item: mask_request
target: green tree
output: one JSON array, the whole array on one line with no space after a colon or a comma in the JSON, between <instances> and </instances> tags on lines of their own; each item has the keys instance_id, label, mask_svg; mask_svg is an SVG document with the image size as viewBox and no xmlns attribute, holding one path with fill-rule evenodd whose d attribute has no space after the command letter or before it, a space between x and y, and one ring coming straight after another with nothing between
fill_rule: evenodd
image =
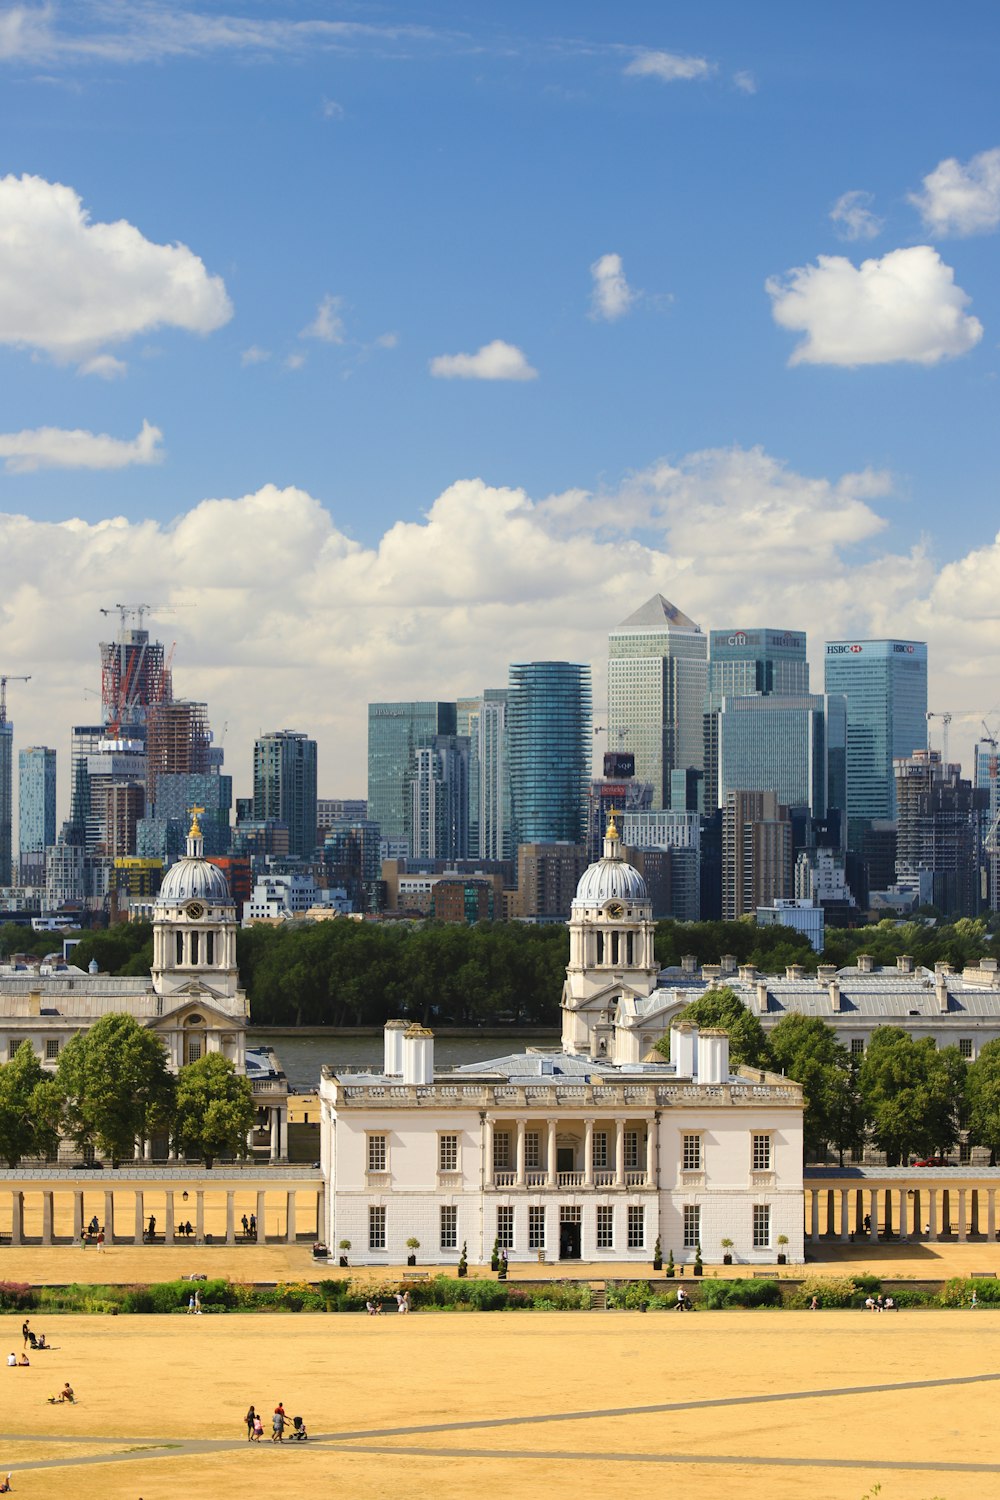
<instances>
[{"instance_id":1,"label":"green tree","mask_svg":"<svg viewBox=\"0 0 1000 1500\"><path fill-rule=\"evenodd\" d=\"M991 1153L991 1165L995 1165L1000 1146L1000 1039L985 1044L977 1058L968 1068L966 1091L970 1137L976 1144L989 1148Z\"/></svg>"},{"instance_id":2,"label":"green tree","mask_svg":"<svg viewBox=\"0 0 1000 1500\"><path fill-rule=\"evenodd\" d=\"M744 1005L732 989L724 985L710 990L682 1010L676 1019L694 1022L700 1028L717 1028L726 1031L729 1037L731 1064L762 1068L774 1066L767 1040L759 1021ZM656 1046L669 1057L669 1037L664 1037Z\"/></svg>"},{"instance_id":3,"label":"green tree","mask_svg":"<svg viewBox=\"0 0 1000 1500\"><path fill-rule=\"evenodd\" d=\"M29 1041L24 1041L9 1061L0 1068L0 1155L10 1169L16 1168L23 1156L53 1156L58 1149L61 1115L61 1096L57 1084L41 1066Z\"/></svg>"},{"instance_id":4,"label":"green tree","mask_svg":"<svg viewBox=\"0 0 1000 1500\"><path fill-rule=\"evenodd\" d=\"M886 1152L888 1165L906 1164L911 1153L922 1155L949 1149L957 1140L961 1099L961 1080L949 1058L938 1052L931 1037L915 1041L899 1027L879 1027L874 1031L859 1071L859 1082L865 1115L879 1147Z\"/></svg>"},{"instance_id":5,"label":"green tree","mask_svg":"<svg viewBox=\"0 0 1000 1500\"><path fill-rule=\"evenodd\" d=\"M864 1125L856 1088L856 1081L847 1051L837 1040L833 1029L819 1018L790 1013L782 1018L767 1037L775 1063L789 1078L803 1085L805 1103L804 1124L804 1148L807 1161L818 1159L829 1144L838 1150L842 1164L844 1151L861 1143Z\"/></svg>"},{"instance_id":6,"label":"green tree","mask_svg":"<svg viewBox=\"0 0 1000 1500\"><path fill-rule=\"evenodd\" d=\"M238 1074L232 1062L218 1053L207 1053L202 1058L182 1068L177 1077L173 1135L176 1148L185 1155L203 1158L206 1166L211 1167L216 1157L224 1154L246 1155L247 1138L255 1120L251 1085L247 1078Z\"/></svg>"},{"instance_id":7,"label":"green tree","mask_svg":"<svg viewBox=\"0 0 1000 1500\"><path fill-rule=\"evenodd\" d=\"M96 961L101 971L114 975L129 974L137 975L148 974L152 961L152 927L150 923L118 923L104 930L87 932L72 951L72 963L86 970L91 961Z\"/></svg>"},{"instance_id":8,"label":"green tree","mask_svg":"<svg viewBox=\"0 0 1000 1500\"><path fill-rule=\"evenodd\" d=\"M165 1052L157 1036L126 1014L109 1014L101 1017L89 1031L76 1035L61 1053L56 1076L71 1134L80 1145L94 1145L115 1162L132 1155L135 1141L168 1121L172 1110L174 1081L168 1070Z\"/></svg>"}]
</instances>

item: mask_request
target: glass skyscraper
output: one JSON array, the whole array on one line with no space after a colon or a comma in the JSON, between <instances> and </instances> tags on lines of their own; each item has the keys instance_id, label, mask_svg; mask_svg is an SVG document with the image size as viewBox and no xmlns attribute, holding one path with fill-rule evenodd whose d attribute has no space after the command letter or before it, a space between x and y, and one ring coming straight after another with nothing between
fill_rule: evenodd
<instances>
[{"instance_id":1,"label":"glass skyscraper","mask_svg":"<svg viewBox=\"0 0 1000 1500\"><path fill-rule=\"evenodd\" d=\"M704 809L709 812L722 805L719 789L718 717L725 697L746 697L758 695L801 695L809 693L809 667L806 657L806 636L804 632L759 627L712 630L709 635L708 687L704 707Z\"/></svg>"},{"instance_id":2,"label":"glass skyscraper","mask_svg":"<svg viewBox=\"0 0 1000 1500\"><path fill-rule=\"evenodd\" d=\"M507 711L507 735L514 845L563 841L581 844L585 842L592 743L590 666L559 661L515 664L510 666Z\"/></svg>"},{"instance_id":3,"label":"glass skyscraper","mask_svg":"<svg viewBox=\"0 0 1000 1500\"><path fill-rule=\"evenodd\" d=\"M13 724L7 719L0 723L0 884L7 885L11 883L12 863L12 814L13 792Z\"/></svg>"},{"instance_id":4,"label":"glass skyscraper","mask_svg":"<svg viewBox=\"0 0 1000 1500\"><path fill-rule=\"evenodd\" d=\"M312 854L317 845L317 742L301 733L288 731L278 731L260 736L254 746L254 822L282 821L289 829L289 854L306 857Z\"/></svg>"},{"instance_id":5,"label":"glass skyscraper","mask_svg":"<svg viewBox=\"0 0 1000 1500\"><path fill-rule=\"evenodd\" d=\"M782 807L807 809L813 819L824 819L834 807L844 812L846 732L846 702L841 695L724 697L718 718L719 800L723 807L729 794L738 791L773 791Z\"/></svg>"},{"instance_id":6,"label":"glass skyscraper","mask_svg":"<svg viewBox=\"0 0 1000 1500\"><path fill-rule=\"evenodd\" d=\"M908 757L927 746L927 647L925 641L891 640L829 641L825 649L825 691L843 695L847 701L847 774L848 847L860 850L864 829L874 821L896 818L896 799L893 759Z\"/></svg>"},{"instance_id":7,"label":"glass skyscraper","mask_svg":"<svg viewBox=\"0 0 1000 1500\"><path fill-rule=\"evenodd\" d=\"M635 776L653 787L652 809L670 808L670 773L675 770L703 769L703 712L707 683L707 640L699 626L658 593L609 633L608 690L608 749L628 751L635 755Z\"/></svg>"},{"instance_id":8,"label":"glass skyscraper","mask_svg":"<svg viewBox=\"0 0 1000 1500\"><path fill-rule=\"evenodd\" d=\"M457 734L456 702L412 701L371 703L368 707L368 770L367 793L368 818L379 825L382 841L409 841L411 830L411 802L409 789L416 749L433 744L435 736Z\"/></svg>"},{"instance_id":9,"label":"glass skyscraper","mask_svg":"<svg viewBox=\"0 0 1000 1500\"><path fill-rule=\"evenodd\" d=\"M19 792L18 807L20 868L22 882L34 884L44 883L45 849L55 843L56 807L56 750L46 747L30 747L19 751Z\"/></svg>"}]
</instances>

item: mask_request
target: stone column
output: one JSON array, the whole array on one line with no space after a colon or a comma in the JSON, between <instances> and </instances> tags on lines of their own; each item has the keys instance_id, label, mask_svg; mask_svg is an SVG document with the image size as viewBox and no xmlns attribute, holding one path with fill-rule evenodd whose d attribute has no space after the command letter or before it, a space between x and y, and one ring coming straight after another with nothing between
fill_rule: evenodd
<instances>
[{"instance_id":1,"label":"stone column","mask_svg":"<svg viewBox=\"0 0 1000 1500\"><path fill-rule=\"evenodd\" d=\"M144 1214L144 1200L142 1191L136 1189L134 1196L134 1243L140 1246L143 1242Z\"/></svg>"},{"instance_id":2,"label":"stone column","mask_svg":"<svg viewBox=\"0 0 1000 1500\"><path fill-rule=\"evenodd\" d=\"M874 1244L878 1239L878 1189L869 1189L869 1207L870 1225L869 1238Z\"/></svg>"},{"instance_id":3,"label":"stone column","mask_svg":"<svg viewBox=\"0 0 1000 1500\"><path fill-rule=\"evenodd\" d=\"M23 1192L14 1190L11 1194L12 1206L12 1221L11 1242L12 1246L19 1246L23 1244L24 1205Z\"/></svg>"},{"instance_id":4,"label":"stone column","mask_svg":"<svg viewBox=\"0 0 1000 1500\"><path fill-rule=\"evenodd\" d=\"M227 1190L226 1195L226 1244L231 1245L235 1243L234 1220L234 1190Z\"/></svg>"},{"instance_id":5,"label":"stone column","mask_svg":"<svg viewBox=\"0 0 1000 1500\"><path fill-rule=\"evenodd\" d=\"M165 1197L165 1212L164 1235L166 1245L172 1245L174 1237L174 1221L175 1207L173 1190L167 1190Z\"/></svg>"},{"instance_id":6,"label":"stone column","mask_svg":"<svg viewBox=\"0 0 1000 1500\"><path fill-rule=\"evenodd\" d=\"M329 1244L326 1221L326 1186L324 1181L317 1190L316 1203L316 1238L318 1242Z\"/></svg>"},{"instance_id":7,"label":"stone column","mask_svg":"<svg viewBox=\"0 0 1000 1500\"><path fill-rule=\"evenodd\" d=\"M73 1225L74 1241L79 1242L83 1234L84 1210L84 1198L83 1189L74 1190Z\"/></svg>"},{"instance_id":8,"label":"stone column","mask_svg":"<svg viewBox=\"0 0 1000 1500\"><path fill-rule=\"evenodd\" d=\"M556 1135L557 1121L553 1119L547 1119L547 1180L549 1187L557 1186L557 1146Z\"/></svg>"},{"instance_id":9,"label":"stone column","mask_svg":"<svg viewBox=\"0 0 1000 1500\"><path fill-rule=\"evenodd\" d=\"M654 1181L655 1168L654 1163L654 1156L656 1123L654 1119L647 1124L645 1162L646 1184L651 1186Z\"/></svg>"},{"instance_id":10,"label":"stone column","mask_svg":"<svg viewBox=\"0 0 1000 1500\"><path fill-rule=\"evenodd\" d=\"M820 1195L818 1190L813 1189L810 1193L810 1201L811 1227L810 1240L814 1242L818 1241L820 1237L819 1230L819 1201Z\"/></svg>"},{"instance_id":11,"label":"stone column","mask_svg":"<svg viewBox=\"0 0 1000 1500\"><path fill-rule=\"evenodd\" d=\"M487 1118L484 1123L485 1186L492 1187L494 1180L494 1142L495 1128L492 1119Z\"/></svg>"},{"instance_id":12,"label":"stone column","mask_svg":"<svg viewBox=\"0 0 1000 1500\"><path fill-rule=\"evenodd\" d=\"M53 1191L44 1190L42 1194L42 1232L41 1243L46 1246L51 1246L53 1242Z\"/></svg>"},{"instance_id":13,"label":"stone column","mask_svg":"<svg viewBox=\"0 0 1000 1500\"><path fill-rule=\"evenodd\" d=\"M615 1122L615 1185L620 1187L625 1185L624 1148L625 1119L621 1117L616 1117Z\"/></svg>"},{"instance_id":14,"label":"stone column","mask_svg":"<svg viewBox=\"0 0 1000 1500\"><path fill-rule=\"evenodd\" d=\"M911 1234L913 1238L923 1238L923 1230L924 1226L923 1209L924 1205L920 1189L914 1189L912 1197L913 1209Z\"/></svg>"},{"instance_id":15,"label":"stone column","mask_svg":"<svg viewBox=\"0 0 1000 1500\"><path fill-rule=\"evenodd\" d=\"M278 1109L272 1105L269 1112L270 1116L270 1160L273 1162L278 1160L280 1153L280 1115Z\"/></svg>"},{"instance_id":16,"label":"stone column","mask_svg":"<svg viewBox=\"0 0 1000 1500\"><path fill-rule=\"evenodd\" d=\"M195 1231L196 1243L200 1244L204 1244L204 1190L200 1188L196 1190L196 1218Z\"/></svg>"},{"instance_id":17,"label":"stone column","mask_svg":"<svg viewBox=\"0 0 1000 1500\"><path fill-rule=\"evenodd\" d=\"M516 1185L523 1188L525 1184L526 1128L526 1121L520 1117L516 1122Z\"/></svg>"},{"instance_id":18,"label":"stone column","mask_svg":"<svg viewBox=\"0 0 1000 1500\"><path fill-rule=\"evenodd\" d=\"M151 1162L153 1158L153 1147L151 1137L147 1136L144 1142L143 1158L147 1162Z\"/></svg>"},{"instance_id":19,"label":"stone column","mask_svg":"<svg viewBox=\"0 0 1000 1500\"><path fill-rule=\"evenodd\" d=\"M963 1188L958 1191L959 1206L958 1215L958 1237L960 1241L967 1241L968 1237L967 1194L967 1190Z\"/></svg>"},{"instance_id":20,"label":"stone column","mask_svg":"<svg viewBox=\"0 0 1000 1500\"><path fill-rule=\"evenodd\" d=\"M107 1188L104 1193L105 1204L104 1221L105 1243L111 1246L114 1242L114 1191Z\"/></svg>"},{"instance_id":21,"label":"stone column","mask_svg":"<svg viewBox=\"0 0 1000 1500\"><path fill-rule=\"evenodd\" d=\"M296 1197L294 1189L289 1189L286 1194L286 1242L293 1245L296 1241L297 1232L296 1213Z\"/></svg>"},{"instance_id":22,"label":"stone column","mask_svg":"<svg viewBox=\"0 0 1000 1500\"><path fill-rule=\"evenodd\" d=\"M593 1150L595 1121L592 1117L585 1119L584 1158L584 1185L592 1188L594 1181L594 1173Z\"/></svg>"},{"instance_id":23,"label":"stone column","mask_svg":"<svg viewBox=\"0 0 1000 1500\"><path fill-rule=\"evenodd\" d=\"M904 1185L900 1187L898 1234L901 1241L906 1240L909 1236L909 1232L907 1208L907 1203L908 1193Z\"/></svg>"},{"instance_id":24,"label":"stone column","mask_svg":"<svg viewBox=\"0 0 1000 1500\"><path fill-rule=\"evenodd\" d=\"M257 1234L258 1242L262 1243L266 1242L265 1214L266 1208L266 1195L264 1191L258 1191L257 1196L256 1218L257 1222Z\"/></svg>"},{"instance_id":25,"label":"stone column","mask_svg":"<svg viewBox=\"0 0 1000 1500\"><path fill-rule=\"evenodd\" d=\"M988 1237L991 1242L995 1241L996 1235L996 1213L995 1190L991 1187L986 1190L987 1208L987 1233Z\"/></svg>"}]
</instances>

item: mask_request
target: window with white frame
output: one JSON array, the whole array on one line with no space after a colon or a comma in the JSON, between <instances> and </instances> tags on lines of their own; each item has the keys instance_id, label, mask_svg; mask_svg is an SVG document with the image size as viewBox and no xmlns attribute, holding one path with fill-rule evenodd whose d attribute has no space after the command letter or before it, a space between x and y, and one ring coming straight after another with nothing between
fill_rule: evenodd
<instances>
[{"instance_id":1,"label":"window with white frame","mask_svg":"<svg viewBox=\"0 0 1000 1500\"><path fill-rule=\"evenodd\" d=\"M442 1172L455 1172L458 1168L458 1135L453 1133L447 1133L439 1135L439 1152L438 1169Z\"/></svg>"},{"instance_id":2,"label":"window with white frame","mask_svg":"<svg viewBox=\"0 0 1000 1500\"><path fill-rule=\"evenodd\" d=\"M388 1139L385 1134L369 1134L367 1138L367 1172L381 1173L387 1171L387 1151Z\"/></svg>"},{"instance_id":3,"label":"window with white frame","mask_svg":"<svg viewBox=\"0 0 1000 1500\"><path fill-rule=\"evenodd\" d=\"M700 1205L685 1205L683 1211L683 1244L685 1248L696 1248L700 1241Z\"/></svg>"},{"instance_id":4,"label":"window with white frame","mask_svg":"<svg viewBox=\"0 0 1000 1500\"><path fill-rule=\"evenodd\" d=\"M772 1139L770 1134L764 1133L753 1133L752 1138L752 1169L756 1171L769 1171L772 1167Z\"/></svg>"},{"instance_id":5,"label":"window with white frame","mask_svg":"<svg viewBox=\"0 0 1000 1500\"><path fill-rule=\"evenodd\" d=\"M46 1060L57 1060L59 1055L60 1044L58 1039L47 1039L45 1045L45 1052Z\"/></svg>"},{"instance_id":6,"label":"window with white frame","mask_svg":"<svg viewBox=\"0 0 1000 1500\"><path fill-rule=\"evenodd\" d=\"M457 1249L458 1240L458 1210L456 1205L442 1205L440 1209L440 1249L445 1250Z\"/></svg>"},{"instance_id":7,"label":"window with white frame","mask_svg":"<svg viewBox=\"0 0 1000 1500\"><path fill-rule=\"evenodd\" d=\"M640 1165L639 1154L639 1132L635 1130L626 1130L624 1136L624 1165L626 1169L638 1169Z\"/></svg>"},{"instance_id":8,"label":"window with white frame","mask_svg":"<svg viewBox=\"0 0 1000 1500\"><path fill-rule=\"evenodd\" d=\"M368 1217L369 1223L369 1250L384 1250L386 1246L386 1207L371 1205L369 1209Z\"/></svg>"},{"instance_id":9,"label":"window with white frame","mask_svg":"<svg viewBox=\"0 0 1000 1500\"><path fill-rule=\"evenodd\" d=\"M525 1165L527 1169L539 1169L541 1165L540 1133L536 1131L525 1131Z\"/></svg>"},{"instance_id":10,"label":"window with white frame","mask_svg":"<svg viewBox=\"0 0 1000 1500\"><path fill-rule=\"evenodd\" d=\"M612 1206L598 1205L596 1211L596 1248L601 1249L614 1249L614 1210Z\"/></svg>"},{"instance_id":11,"label":"window with white frame","mask_svg":"<svg viewBox=\"0 0 1000 1500\"><path fill-rule=\"evenodd\" d=\"M528 1213L528 1246L530 1250L539 1250L545 1248L545 1217L546 1211L544 1206L529 1206Z\"/></svg>"},{"instance_id":12,"label":"window with white frame","mask_svg":"<svg viewBox=\"0 0 1000 1500\"><path fill-rule=\"evenodd\" d=\"M645 1244L645 1209L643 1205L629 1205L627 1212L627 1245L629 1249L642 1249Z\"/></svg>"},{"instance_id":13,"label":"window with white frame","mask_svg":"<svg viewBox=\"0 0 1000 1500\"><path fill-rule=\"evenodd\" d=\"M682 1138L682 1169L686 1171L702 1170L702 1138L700 1134L684 1134Z\"/></svg>"},{"instance_id":14,"label":"window with white frame","mask_svg":"<svg viewBox=\"0 0 1000 1500\"><path fill-rule=\"evenodd\" d=\"M509 1169L511 1161L511 1142L509 1133L505 1131L494 1132L493 1143L493 1171Z\"/></svg>"},{"instance_id":15,"label":"window with white frame","mask_svg":"<svg viewBox=\"0 0 1000 1500\"><path fill-rule=\"evenodd\" d=\"M960 1055L964 1058L971 1059L973 1056L973 1042L972 1038L959 1038L959 1047Z\"/></svg>"},{"instance_id":16,"label":"window with white frame","mask_svg":"<svg viewBox=\"0 0 1000 1500\"><path fill-rule=\"evenodd\" d=\"M608 1133L604 1131L595 1131L593 1137L593 1169L605 1169L608 1165Z\"/></svg>"},{"instance_id":17,"label":"window with white frame","mask_svg":"<svg viewBox=\"0 0 1000 1500\"><path fill-rule=\"evenodd\" d=\"M766 1204L753 1205L753 1248L769 1248L771 1240L771 1224L770 1205Z\"/></svg>"},{"instance_id":18,"label":"window with white frame","mask_svg":"<svg viewBox=\"0 0 1000 1500\"><path fill-rule=\"evenodd\" d=\"M514 1248L514 1207L501 1205L497 1210L497 1239L499 1248L510 1249Z\"/></svg>"}]
</instances>

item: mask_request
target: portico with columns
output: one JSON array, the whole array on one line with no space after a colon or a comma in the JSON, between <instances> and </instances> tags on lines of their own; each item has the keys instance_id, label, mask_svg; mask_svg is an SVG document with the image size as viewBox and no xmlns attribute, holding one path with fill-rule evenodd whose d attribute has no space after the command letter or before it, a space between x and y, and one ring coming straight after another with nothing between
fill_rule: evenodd
<instances>
[{"instance_id":1,"label":"portico with columns","mask_svg":"<svg viewBox=\"0 0 1000 1500\"><path fill-rule=\"evenodd\" d=\"M846 1244L867 1241L873 1245L886 1242L995 1241L1000 1225L1000 1168L979 1167L939 1168L851 1166L853 1167L807 1167L804 1183L804 1230L807 1246L833 1240Z\"/></svg>"}]
</instances>

